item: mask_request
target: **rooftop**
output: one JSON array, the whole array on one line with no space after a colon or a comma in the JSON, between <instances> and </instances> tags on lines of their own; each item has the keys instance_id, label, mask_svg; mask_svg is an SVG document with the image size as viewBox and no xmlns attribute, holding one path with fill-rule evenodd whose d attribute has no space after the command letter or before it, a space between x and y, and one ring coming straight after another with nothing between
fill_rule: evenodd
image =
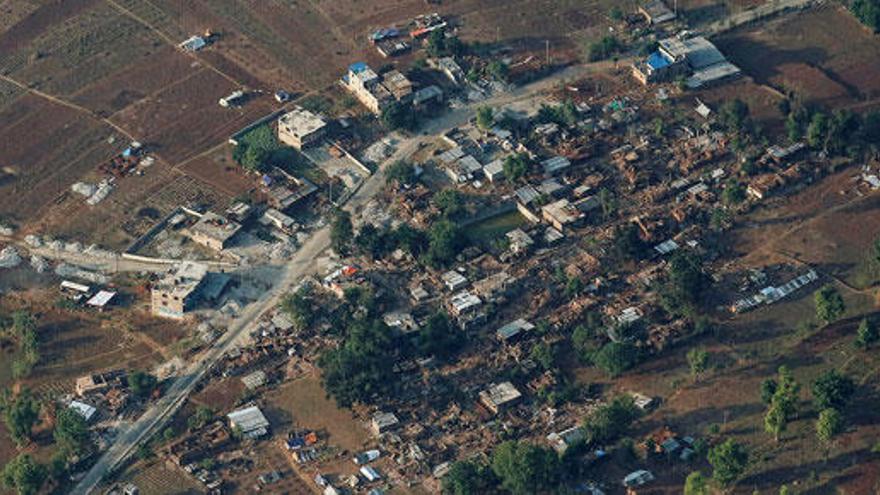
<instances>
[{"instance_id":1,"label":"rooftop","mask_svg":"<svg viewBox=\"0 0 880 495\"><path fill-rule=\"evenodd\" d=\"M307 110L297 106L295 109L283 115L279 120L279 129L280 129L299 138L306 136L318 131L326 126L326 122L319 116Z\"/></svg>"},{"instance_id":2,"label":"rooftop","mask_svg":"<svg viewBox=\"0 0 880 495\"><path fill-rule=\"evenodd\" d=\"M510 381L497 384L492 384L485 390L480 393L480 396L483 401L495 406L500 406L520 399L522 395Z\"/></svg>"},{"instance_id":3,"label":"rooftop","mask_svg":"<svg viewBox=\"0 0 880 495\"><path fill-rule=\"evenodd\" d=\"M257 406L253 406L231 412L227 416L232 426L240 429L244 435L251 436L261 436L266 433L269 426L269 422Z\"/></svg>"},{"instance_id":4,"label":"rooftop","mask_svg":"<svg viewBox=\"0 0 880 495\"><path fill-rule=\"evenodd\" d=\"M225 218L212 212L206 212L194 225L190 227L190 231L195 235L200 235L220 242L224 242L230 239L238 232L241 227L238 223Z\"/></svg>"}]
</instances>

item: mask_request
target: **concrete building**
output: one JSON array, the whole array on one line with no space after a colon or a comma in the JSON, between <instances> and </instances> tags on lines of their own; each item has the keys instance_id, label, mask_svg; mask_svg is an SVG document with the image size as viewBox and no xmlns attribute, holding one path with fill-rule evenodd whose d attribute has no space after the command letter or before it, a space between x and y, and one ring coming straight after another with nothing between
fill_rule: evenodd
<instances>
[{"instance_id":1,"label":"concrete building","mask_svg":"<svg viewBox=\"0 0 880 495\"><path fill-rule=\"evenodd\" d=\"M379 76L365 63L361 62L350 65L347 75L343 78L343 83L346 89L352 93L359 101L371 111L376 114L380 114L384 109L394 101L392 94L381 83Z\"/></svg>"},{"instance_id":2,"label":"concrete building","mask_svg":"<svg viewBox=\"0 0 880 495\"><path fill-rule=\"evenodd\" d=\"M671 10L662 0L650 0L639 6L638 10L641 15L645 17L646 21L650 24L658 24L670 21L676 18L676 13Z\"/></svg>"},{"instance_id":3,"label":"concrete building","mask_svg":"<svg viewBox=\"0 0 880 495\"><path fill-rule=\"evenodd\" d=\"M319 116L311 112L300 107L296 107L295 109L282 116L278 122L278 138L281 142L300 150L319 141L325 135L327 126L325 121Z\"/></svg>"},{"instance_id":4,"label":"concrete building","mask_svg":"<svg viewBox=\"0 0 880 495\"><path fill-rule=\"evenodd\" d=\"M691 38L672 37L658 41L658 50L650 55L646 60L636 62L632 68L634 77L645 85L652 82L669 81L676 77L691 73L690 77L686 81L687 87L696 88L740 74L740 69L727 61L724 55L706 38L699 36Z\"/></svg>"},{"instance_id":5,"label":"concrete building","mask_svg":"<svg viewBox=\"0 0 880 495\"><path fill-rule=\"evenodd\" d=\"M174 272L170 273L162 280L151 288L151 312L155 316L177 319L182 319L195 305L198 298L198 292L207 277L207 266L196 263L185 262Z\"/></svg>"},{"instance_id":6,"label":"concrete building","mask_svg":"<svg viewBox=\"0 0 880 495\"><path fill-rule=\"evenodd\" d=\"M576 224L585 217L582 213L566 199L563 199L546 205L542 207L542 218L560 231L564 231L566 226L571 226Z\"/></svg>"},{"instance_id":7,"label":"concrete building","mask_svg":"<svg viewBox=\"0 0 880 495\"><path fill-rule=\"evenodd\" d=\"M221 251L226 248L231 240L238 232L241 228L241 225L234 221L225 218L212 212L205 212L197 222L187 229L189 237L196 243L217 251Z\"/></svg>"},{"instance_id":8,"label":"concrete building","mask_svg":"<svg viewBox=\"0 0 880 495\"><path fill-rule=\"evenodd\" d=\"M479 397L481 403L493 413L496 414L516 404L522 397L522 395L511 382L505 382L498 384L492 384L485 390L480 392Z\"/></svg>"},{"instance_id":9,"label":"concrete building","mask_svg":"<svg viewBox=\"0 0 880 495\"><path fill-rule=\"evenodd\" d=\"M406 102L411 100L413 95L413 87L412 83L407 77L397 70L392 70L384 74L382 84L393 96L398 101Z\"/></svg>"},{"instance_id":10,"label":"concrete building","mask_svg":"<svg viewBox=\"0 0 880 495\"><path fill-rule=\"evenodd\" d=\"M244 437L254 439L267 435L270 424L260 409L256 406L252 406L246 408L234 411L227 415L232 429L238 429Z\"/></svg>"}]
</instances>

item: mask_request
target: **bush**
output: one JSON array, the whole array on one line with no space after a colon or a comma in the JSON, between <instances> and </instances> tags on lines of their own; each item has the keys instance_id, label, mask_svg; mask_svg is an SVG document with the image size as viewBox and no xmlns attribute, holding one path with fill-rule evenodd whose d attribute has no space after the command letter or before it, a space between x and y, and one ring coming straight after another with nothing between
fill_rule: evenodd
<instances>
[{"instance_id":1,"label":"bush","mask_svg":"<svg viewBox=\"0 0 880 495\"><path fill-rule=\"evenodd\" d=\"M588 50L588 57L589 61L594 62L606 59L617 53L623 49L623 45L621 43L615 36L607 35L600 40L589 45Z\"/></svg>"}]
</instances>

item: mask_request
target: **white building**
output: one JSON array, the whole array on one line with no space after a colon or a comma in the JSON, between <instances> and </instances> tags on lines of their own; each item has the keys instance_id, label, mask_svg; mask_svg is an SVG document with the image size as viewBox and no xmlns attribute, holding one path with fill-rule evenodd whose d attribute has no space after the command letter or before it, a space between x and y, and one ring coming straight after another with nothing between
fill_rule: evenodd
<instances>
[{"instance_id":1,"label":"white building","mask_svg":"<svg viewBox=\"0 0 880 495\"><path fill-rule=\"evenodd\" d=\"M295 109L282 116L278 122L278 139L282 142L299 150L312 144L318 141L324 136L326 129L326 122L319 116L307 110L297 106Z\"/></svg>"}]
</instances>

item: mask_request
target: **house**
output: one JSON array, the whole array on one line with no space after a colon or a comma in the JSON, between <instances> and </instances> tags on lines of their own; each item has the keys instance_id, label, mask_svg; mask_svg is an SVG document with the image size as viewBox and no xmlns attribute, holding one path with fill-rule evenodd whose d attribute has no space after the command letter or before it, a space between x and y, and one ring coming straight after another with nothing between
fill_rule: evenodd
<instances>
[{"instance_id":1,"label":"house","mask_svg":"<svg viewBox=\"0 0 880 495\"><path fill-rule=\"evenodd\" d=\"M504 179L505 176L503 168L503 161L500 159L496 159L483 167L483 173L490 182L496 182Z\"/></svg>"},{"instance_id":2,"label":"house","mask_svg":"<svg viewBox=\"0 0 880 495\"><path fill-rule=\"evenodd\" d=\"M408 334L418 330L419 326L412 314L407 312L390 312L383 315L383 320L388 327L399 331L404 334Z\"/></svg>"},{"instance_id":3,"label":"house","mask_svg":"<svg viewBox=\"0 0 880 495\"><path fill-rule=\"evenodd\" d=\"M508 240L508 246L512 254L517 255L525 254L530 250L534 243L534 240L525 232L521 229L518 228L506 233L506 237Z\"/></svg>"},{"instance_id":4,"label":"house","mask_svg":"<svg viewBox=\"0 0 880 495\"><path fill-rule=\"evenodd\" d=\"M319 141L325 135L327 126L326 122L319 116L307 110L297 106L295 109L283 115L278 121L278 127L277 131L279 141L300 150Z\"/></svg>"},{"instance_id":5,"label":"house","mask_svg":"<svg viewBox=\"0 0 880 495\"><path fill-rule=\"evenodd\" d=\"M567 226L572 226L577 224L584 218L584 214L582 213L566 199L562 199L546 205L542 207L542 218L549 223L559 231L564 231Z\"/></svg>"},{"instance_id":6,"label":"house","mask_svg":"<svg viewBox=\"0 0 880 495\"><path fill-rule=\"evenodd\" d=\"M399 420L393 413L380 411L375 413L371 418L370 427L373 433L378 436L394 428L399 424Z\"/></svg>"},{"instance_id":7,"label":"house","mask_svg":"<svg viewBox=\"0 0 880 495\"><path fill-rule=\"evenodd\" d=\"M98 309L102 311L109 305L110 305L115 298L117 293L113 291L101 290L86 302L87 305Z\"/></svg>"},{"instance_id":8,"label":"house","mask_svg":"<svg viewBox=\"0 0 880 495\"><path fill-rule=\"evenodd\" d=\"M396 70L391 70L384 74L382 83L397 101L408 101L412 98L413 90L412 82L404 75L400 72Z\"/></svg>"},{"instance_id":9,"label":"house","mask_svg":"<svg viewBox=\"0 0 880 495\"><path fill-rule=\"evenodd\" d=\"M510 342L517 338L521 334L535 328L535 326L531 323L522 318L520 318L504 325L496 330L496 335L498 339L505 343Z\"/></svg>"},{"instance_id":10,"label":"house","mask_svg":"<svg viewBox=\"0 0 880 495\"><path fill-rule=\"evenodd\" d=\"M467 278L456 270L451 270L441 275L441 280L448 289L449 291L454 292L467 286L468 282Z\"/></svg>"},{"instance_id":11,"label":"house","mask_svg":"<svg viewBox=\"0 0 880 495\"><path fill-rule=\"evenodd\" d=\"M248 219L254 210L252 206L243 202L237 202L229 207L225 212L226 217L237 222L242 223Z\"/></svg>"},{"instance_id":12,"label":"house","mask_svg":"<svg viewBox=\"0 0 880 495\"><path fill-rule=\"evenodd\" d=\"M366 63L358 62L350 66L347 74L343 79L343 85L349 91L365 106L375 114L379 114L392 103L394 99L390 91L382 85L379 77Z\"/></svg>"},{"instance_id":13,"label":"house","mask_svg":"<svg viewBox=\"0 0 880 495\"><path fill-rule=\"evenodd\" d=\"M206 265L189 262L183 262L175 271L168 274L151 288L151 312L155 316L178 319L182 319L186 313L193 309L199 299L199 291L205 284L208 274Z\"/></svg>"},{"instance_id":14,"label":"house","mask_svg":"<svg viewBox=\"0 0 880 495\"><path fill-rule=\"evenodd\" d=\"M462 69L452 57L444 57L446 58L435 59L431 59L428 61L430 65L444 74L449 80L455 84L462 84L465 80L465 75Z\"/></svg>"},{"instance_id":15,"label":"house","mask_svg":"<svg viewBox=\"0 0 880 495\"><path fill-rule=\"evenodd\" d=\"M418 107L433 103L442 103L444 92L437 85L430 85L413 93L412 104L416 107Z\"/></svg>"},{"instance_id":16,"label":"house","mask_svg":"<svg viewBox=\"0 0 880 495\"><path fill-rule=\"evenodd\" d=\"M627 475L623 480L623 485L628 488L642 486L654 480L655 478L653 474L649 471L645 470L637 470Z\"/></svg>"},{"instance_id":17,"label":"house","mask_svg":"<svg viewBox=\"0 0 880 495\"><path fill-rule=\"evenodd\" d=\"M545 175L554 175L570 167L571 163L567 158L561 156L557 156L545 160L540 163L544 171Z\"/></svg>"},{"instance_id":18,"label":"house","mask_svg":"<svg viewBox=\"0 0 880 495\"><path fill-rule=\"evenodd\" d=\"M633 66L633 74L635 78L644 84L657 81L667 81L691 71L691 76L686 82L689 88L696 88L740 74L740 69L728 62L723 54L705 37L683 38L673 37L665 39L659 41L658 50L650 55L646 60L636 62Z\"/></svg>"},{"instance_id":19,"label":"house","mask_svg":"<svg viewBox=\"0 0 880 495\"><path fill-rule=\"evenodd\" d=\"M90 422L94 417L98 410L95 407L80 401L74 400L69 404L69 408L77 412L86 422Z\"/></svg>"},{"instance_id":20,"label":"house","mask_svg":"<svg viewBox=\"0 0 880 495\"><path fill-rule=\"evenodd\" d=\"M586 436L582 427L575 426L562 431L550 433L547 437L547 439L553 449L561 455L565 453L568 448L576 444L585 440Z\"/></svg>"},{"instance_id":21,"label":"house","mask_svg":"<svg viewBox=\"0 0 880 495\"><path fill-rule=\"evenodd\" d=\"M658 24L670 21L676 18L676 14L661 0L651 0L639 6L638 11L646 20L650 24Z\"/></svg>"},{"instance_id":22,"label":"house","mask_svg":"<svg viewBox=\"0 0 880 495\"><path fill-rule=\"evenodd\" d=\"M257 406L252 406L231 412L227 416L230 423L230 428L240 431L244 437L253 439L268 435L269 422Z\"/></svg>"},{"instance_id":23,"label":"house","mask_svg":"<svg viewBox=\"0 0 880 495\"><path fill-rule=\"evenodd\" d=\"M126 386L126 382L127 374L125 370L115 370L111 371L79 377L76 381L75 390L77 395L81 397L93 392L102 392L114 387L119 387Z\"/></svg>"},{"instance_id":24,"label":"house","mask_svg":"<svg viewBox=\"0 0 880 495\"><path fill-rule=\"evenodd\" d=\"M362 466L359 470L360 474L369 482L373 482L381 479L381 475L374 468L370 466Z\"/></svg>"},{"instance_id":25,"label":"house","mask_svg":"<svg viewBox=\"0 0 880 495\"><path fill-rule=\"evenodd\" d=\"M447 174L454 183L464 183L474 179L475 174L482 170L482 166L472 155L464 155L456 161L449 164L445 169Z\"/></svg>"},{"instance_id":26,"label":"house","mask_svg":"<svg viewBox=\"0 0 880 495\"><path fill-rule=\"evenodd\" d=\"M489 302L495 302L506 295L516 281L507 271L500 271L477 281L472 284L472 289L474 293L483 300Z\"/></svg>"},{"instance_id":27,"label":"house","mask_svg":"<svg viewBox=\"0 0 880 495\"><path fill-rule=\"evenodd\" d=\"M269 208L264 213L260 219L260 223L264 225L270 225L279 230L286 233L291 233L297 230L298 226L294 219L278 210L274 208Z\"/></svg>"},{"instance_id":28,"label":"house","mask_svg":"<svg viewBox=\"0 0 880 495\"><path fill-rule=\"evenodd\" d=\"M522 395L510 381L497 384L493 383L487 389L480 392L479 395L480 402L494 414L498 413L509 408L517 403L521 400Z\"/></svg>"},{"instance_id":29,"label":"house","mask_svg":"<svg viewBox=\"0 0 880 495\"><path fill-rule=\"evenodd\" d=\"M467 291L463 291L456 294L449 301L450 311L453 316L458 317L473 313L482 304L482 300L477 296Z\"/></svg>"},{"instance_id":30,"label":"house","mask_svg":"<svg viewBox=\"0 0 880 495\"><path fill-rule=\"evenodd\" d=\"M264 174L261 180L261 187L268 197L268 202L271 207L281 211L285 210L300 201L317 191L317 187L310 181L303 177L296 177L289 174L280 169L276 168L272 174Z\"/></svg>"},{"instance_id":31,"label":"house","mask_svg":"<svg viewBox=\"0 0 880 495\"><path fill-rule=\"evenodd\" d=\"M410 50L411 46L408 42L398 39L385 39L375 43L377 50L383 57L388 58L404 53Z\"/></svg>"},{"instance_id":32,"label":"house","mask_svg":"<svg viewBox=\"0 0 880 495\"><path fill-rule=\"evenodd\" d=\"M241 225L234 221L225 218L212 212L205 212L196 223L187 229L188 236L196 243L217 251L221 251L229 245L231 240L241 229Z\"/></svg>"},{"instance_id":33,"label":"house","mask_svg":"<svg viewBox=\"0 0 880 495\"><path fill-rule=\"evenodd\" d=\"M206 41L201 36L195 35L177 45L185 51L191 52L195 52L203 48L207 45Z\"/></svg>"},{"instance_id":34,"label":"house","mask_svg":"<svg viewBox=\"0 0 880 495\"><path fill-rule=\"evenodd\" d=\"M261 370L257 370L241 378L242 383L244 384L246 388L250 390L254 390L266 384L267 376L265 372Z\"/></svg>"}]
</instances>

